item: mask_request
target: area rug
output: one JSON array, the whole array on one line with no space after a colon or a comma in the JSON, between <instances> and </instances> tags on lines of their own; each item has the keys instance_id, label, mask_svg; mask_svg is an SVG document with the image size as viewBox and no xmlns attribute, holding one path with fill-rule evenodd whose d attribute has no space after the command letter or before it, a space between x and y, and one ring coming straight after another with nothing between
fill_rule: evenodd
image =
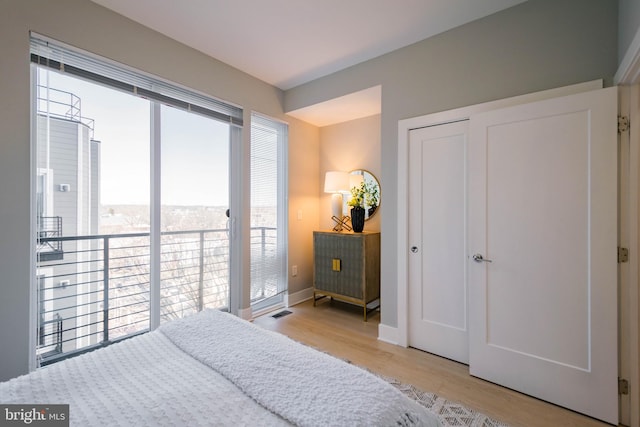
<instances>
[{"instance_id":1,"label":"area rug","mask_svg":"<svg viewBox=\"0 0 640 427\"><path fill-rule=\"evenodd\" d=\"M381 377L391 384L408 397L416 401L439 417L444 426L485 427L508 427L508 425L488 417L461 404L450 401L430 392L424 392L409 384L405 384L391 378L385 377Z\"/></svg>"}]
</instances>

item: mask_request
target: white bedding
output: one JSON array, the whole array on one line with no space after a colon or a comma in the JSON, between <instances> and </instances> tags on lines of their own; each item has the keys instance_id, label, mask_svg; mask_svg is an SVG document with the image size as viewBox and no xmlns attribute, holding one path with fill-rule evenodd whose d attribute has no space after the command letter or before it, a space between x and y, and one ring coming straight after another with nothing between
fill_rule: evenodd
<instances>
[{"instance_id":1,"label":"white bedding","mask_svg":"<svg viewBox=\"0 0 640 427\"><path fill-rule=\"evenodd\" d=\"M256 426L298 425L305 426L439 426L437 417L406 397L386 382L356 367L225 313L214 310L206 310L196 315L164 324L156 331L80 356L51 365L24 376L0 384L0 403L43 404L70 404L71 425L148 426L197 426L201 425Z\"/></svg>"}]
</instances>

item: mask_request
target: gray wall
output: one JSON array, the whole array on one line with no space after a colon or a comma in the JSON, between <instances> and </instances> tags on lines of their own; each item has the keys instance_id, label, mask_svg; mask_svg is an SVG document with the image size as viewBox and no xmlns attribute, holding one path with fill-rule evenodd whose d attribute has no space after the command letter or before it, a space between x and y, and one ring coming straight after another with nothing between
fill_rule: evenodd
<instances>
[{"instance_id":1,"label":"gray wall","mask_svg":"<svg viewBox=\"0 0 640 427\"><path fill-rule=\"evenodd\" d=\"M88 0L0 0L0 95L0 254L0 381L25 373L29 370L30 294L29 284L30 276L30 95L29 31L35 32L239 105L245 109L245 122L249 123L252 110L288 121L290 151L301 152L307 147L316 147L305 152L311 162L317 163L318 128L285 116L282 109L283 96L282 91L95 4ZM311 235L312 230L317 228L317 200L317 167L304 169L304 165L290 164L289 173L308 185L290 188L289 196L290 212L305 208L304 219L295 223L297 235ZM289 243L290 262L305 266L311 266L310 239L300 244L293 233ZM248 147L250 134L246 125L240 154L244 161L239 204L244 211L248 205ZM243 292L241 308L249 307L249 263L245 262L242 280ZM295 282L293 292L303 289L311 283ZM248 215L241 227L248 231ZM248 232L244 244L248 249ZM309 202L309 193L315 201ZM249 253L245 248L244 257Z\"/></svg>"},{"instance_id":2,"label":"gray wall","mask_svg":"<svg viewBox=\"0 0 640 427\"><path fill-rule=\"evenodd\" d=\"M623 58L630 46L633 39L640 28L640 1L636 0L618 0L619 6L618 59L619 61Z\"/></svg>"},{"instance_id":3,"label":"gray wall","mask_svg":"<svg viewBox=\"0 0 640 427\"><path fill-rule=\"evenodd\" d=\"M30 132L29 31L33 31L242 106L247 124L252 110L286 120L290 123L289 210L291 219L304 210L303 220L290 221L289 263L307 267L306 272L290 280L290 291L297 292L311 285L311 231L318 228L319 194L319 133L317 128L283 116L283 101L288 111L379 84L383 85L381 132L382 183L386 206L396 206L397 120L504 97L604 77L609 83L617 65L617 8L614 0L531 0L513 8L365 63L283 93L277 89L86 0L0 0L0 90L0 275L0 381L28 372L29 344L30 208ZM383 256L382 322L390 326L397 325L396 301L395 226L397 219L394 209L386 209L382 216ZM243 207L248 205L247 177L243 176ZM249 132L243 132L243 151L248 147ZM248 289L248 272L245 268L242 287ZM248 307L246 291L241 307Z\"/></svg>"},{"instance_id":4,"label":"gray wall","mask_svg":"<svg viewBox=\"0 0 640 427\"><path fill-rule=\"evenodd\" d=\"M610 85L617 66L617 2L609 0L530 0L522 4L426 40L287 91L285 95L285 111L293 110L376 85L382 84L381 156L382 162L381 184L386 208L407 202L396 198L397 178L397 126L399 120L536 91L602 78ZM393 327L397 326L397 273L396 252L407 248L397 248L396 224L399 220L395 209L385 209L382 216L382 324Z\"/></svg>"}]
</instances>

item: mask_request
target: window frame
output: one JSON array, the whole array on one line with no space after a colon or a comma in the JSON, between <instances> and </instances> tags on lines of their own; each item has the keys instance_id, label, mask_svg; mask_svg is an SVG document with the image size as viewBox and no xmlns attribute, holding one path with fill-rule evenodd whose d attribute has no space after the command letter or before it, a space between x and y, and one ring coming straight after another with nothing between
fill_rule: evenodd
<instances>
[{"instance_id":1,"label":"window frame","mask_svg":"<svg viewBox=\"0 0 640 427\"><path fill-rule=\"evenodd\" d=\"M160 107L164 104L228 124L230 129L229 140L231 154L229 160L229 206L234 214L230 219L229 252L229 311L237 315L241 305L242 285L240 278L243 261L239 256L242 252L242 230L237 229L236 224L243 224L243 211L232 207L241 205L242 196L232 191L242 181L243 108L238 106L128 67L39 35L31 33L30 98L31 102L30 121L30 177L30 231L31 239L29 288L30 292L29 342L30 350L29 370L35 370L38 366L36 351L39 339L39 324L38 293L39 285L36 243L38 229L37 218L38 202L37 119L37 71L39 67L48 68L113 89L123 91L147 99L150 103L150 166L151 170L150 191L150 248L151 252L149 330L153 330L159 326L161 313L160 306L160 249L161 205L160 194L161 172ZM104 64L109 73L115 69L128 79L132 76L148 83L148 87L144 88L127 83L119 84L117 80L45 57L33 51L43 47L50 48L55 57L60 51L69 52L74 61L86 60L91 70ZM221 112L214 109L221 105Z\"/></svg>"}]
</instances>

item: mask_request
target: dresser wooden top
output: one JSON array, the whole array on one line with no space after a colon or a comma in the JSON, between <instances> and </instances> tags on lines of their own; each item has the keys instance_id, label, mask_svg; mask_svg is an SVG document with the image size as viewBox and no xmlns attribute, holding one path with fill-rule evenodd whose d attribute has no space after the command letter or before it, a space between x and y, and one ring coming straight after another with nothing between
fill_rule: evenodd
<instances>
[{"instance_id":1,"label":"dresser wooden top","mask_svg":"<svg viewBox=\"0 0 640 427\"><path fill-rule=\"evenodd\" d=\"M317 231L313 231L314 234L317 233L325 234L338 235L352 236L367 235L373 235L380 234L380 232L363 231L358 233L351 231L346 231L338 232L331 230L319 230Z\"/></svg>"}]
</instances>

